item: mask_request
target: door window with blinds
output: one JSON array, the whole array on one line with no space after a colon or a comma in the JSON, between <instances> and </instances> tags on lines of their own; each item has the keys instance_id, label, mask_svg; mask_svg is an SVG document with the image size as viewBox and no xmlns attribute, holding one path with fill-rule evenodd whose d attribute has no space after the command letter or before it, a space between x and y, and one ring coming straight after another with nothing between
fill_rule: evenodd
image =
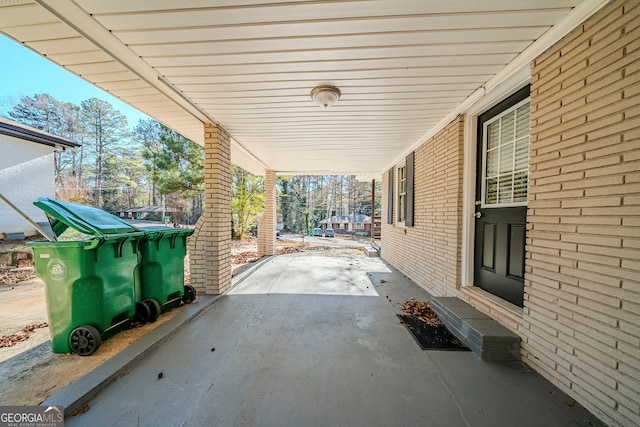
<instances>
[{"instance_id":1,"label":"door window with blinds","mask_svg":"<svg viewBox=\"0 0 640 427\"><path fill-rule=\"evenodd\" d=\"M528 173L530 130L530 103L527 99L507 110L484 124L483 135L483 158L482 207L487 208L495 207L524 206L527 200Z\"/></svg>"}]
</instances>

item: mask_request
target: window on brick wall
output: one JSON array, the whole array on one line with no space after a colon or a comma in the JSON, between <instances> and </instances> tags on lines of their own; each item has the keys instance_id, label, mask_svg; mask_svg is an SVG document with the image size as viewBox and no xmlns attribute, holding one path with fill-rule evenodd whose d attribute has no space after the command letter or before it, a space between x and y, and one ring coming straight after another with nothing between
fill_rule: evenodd
<instances>
[{"instance_id":1,"label":"window on brick wall","mask_svg":"<svg viewBox=\"0 0 640 427\"><path fill-rule=\"evenodd\" d=\"M355 223L354 225L354 229L359 230L363 230L365 228L363 223Z\"/></svg>"},{"instance_id":2,"label":"window on brick wall","mask_svg":"<svg viewBox=\"0 0 640 427\"><path fill-rule=\"evenodd\" d=\"M482 201L484 206L501 207L526 205L527 199L529 148L529 115L530 109L529 100L525 100L484 123L484 155L483 164Z\"/></svg>"},{"instance_id":3,"label":"window on brick wall","mask_svg":"<svg viewBox=\"0 0 640 427\"><path fill-rule=\"evenodd\" d=\"M397 164L395 168L395 175L390 172L389 187L389 193L395 196L393 203L389 210L394 212L397 225L401 227L414 227L414 180L415 158L415 153L411 152L401 163ZM387 222L392 223L392 221Z\"/></svg>"},{"instance_id":4,"label":"window on brick wall","mask_svg":"<svg viewBox=\"0 0 640 427\"><path fill-rule=\"evenodd\" d=\"M404 223L406 218L406 206L407 202L406 183L406 165L402 164L396 168L397 172L397 219L398 223Z\"/></svg>"},{"instance_id":5,"label":"window on brick wall","mask_svg":"<svg viewBox=\"0 0 640 427\"><path fill-rule=\"evenodd\" d=\"M393 216L394 196L394 179L395 177L394 168L391 168L387 174L388 179L387 183L388 185L387 190L388 188L387 197L387 224L393 224L394 222Z\"/></svg>"}]
</instances>

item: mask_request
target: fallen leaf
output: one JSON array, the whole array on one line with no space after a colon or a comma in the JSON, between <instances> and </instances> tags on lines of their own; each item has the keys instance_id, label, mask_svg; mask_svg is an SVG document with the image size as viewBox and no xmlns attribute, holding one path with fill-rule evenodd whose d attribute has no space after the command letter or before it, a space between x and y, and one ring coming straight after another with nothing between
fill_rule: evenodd
<instances>
[{"instance_id":1,"label":"fallen leaf","mask_svg":"<svg viewBox=\"0 0 640 427\"><path fill-rule=\"evenodd\" d=\"M34 324L26 326L20 331L13 334L7 335L0 337L0 348L12 347L19 343L27 340L36 329L49 327L47 321L39 324Z\"/></svg>"},{"instance_id":2,"label":"fallen leaf","mask_svg":"<svg viewBox=\"0 0 640 427\"><path fill-rule=\"evenodd\" d=\"M412 299L407 301L401 305L402 311L406 314L411 315L430 325L434 326L438 326L442 324L436 313L432 311L429 302L422 302Z\"/></svg>"},{"instance_id":3,"label":"fallen leaf","mask_svg":"<svg viewBox=\"0 0 640 427\"><path fill-rule=\"evenodd\" d=\"M73 416L79 416L87 412L90 408L88 404L83 404L81 407L76 410L73 414Z\"/></svg>"}]
</instances>

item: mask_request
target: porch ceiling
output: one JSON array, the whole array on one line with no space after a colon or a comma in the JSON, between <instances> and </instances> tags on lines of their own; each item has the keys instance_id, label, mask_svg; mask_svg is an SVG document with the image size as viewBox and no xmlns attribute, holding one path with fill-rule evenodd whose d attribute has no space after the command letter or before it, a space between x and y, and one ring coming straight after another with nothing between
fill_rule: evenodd
<instances>
[{"instance_id":1,"label":"porch ceiling","mask_svg":"<svg viewBox=\"0 0 640 427\"><path fill-rule=\"evenodd\" d=\"M323 174L346 173L376 176L422 138L466 99L480 89L553 26L599 1L593 0L343 0L153 0L0 0L0 31L202 145L204 121L213 121L224 127L232 136L232 161L258 174L266 168L282 173ZM343 95L334 107L324 111L310 100L311 88L325 83L339 87Z\"/></svg>"}]
</instances>

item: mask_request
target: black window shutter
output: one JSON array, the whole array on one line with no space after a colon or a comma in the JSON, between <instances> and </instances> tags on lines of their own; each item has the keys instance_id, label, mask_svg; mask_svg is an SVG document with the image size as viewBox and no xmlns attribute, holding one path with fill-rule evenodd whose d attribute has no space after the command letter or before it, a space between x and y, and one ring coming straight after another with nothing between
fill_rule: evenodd
<instances>
[{"instance_id":1,"label":"black window shutter","mask_svg":"<svg viewBox=\"0 0 640 427\"><path fill-rule=\"evenodd\" d=\"M406 175L406 209L405 226L409 227L413 227L414 223L414 157L415 159L414 153L416 152L411 152L406 158L406 169L405 167Z\"/></svg>"},{"instance_id":2,"label":"black window shutter","mask_svg":"<svg viewBox=\"0 0 640 427\"><path fill-rule=\"evenodd\" d=\"M392 167L388 173L388 190L387 221L388 224L393 224L393 214L394 192L394 168Z\"/></svg>"}]
</instances>

